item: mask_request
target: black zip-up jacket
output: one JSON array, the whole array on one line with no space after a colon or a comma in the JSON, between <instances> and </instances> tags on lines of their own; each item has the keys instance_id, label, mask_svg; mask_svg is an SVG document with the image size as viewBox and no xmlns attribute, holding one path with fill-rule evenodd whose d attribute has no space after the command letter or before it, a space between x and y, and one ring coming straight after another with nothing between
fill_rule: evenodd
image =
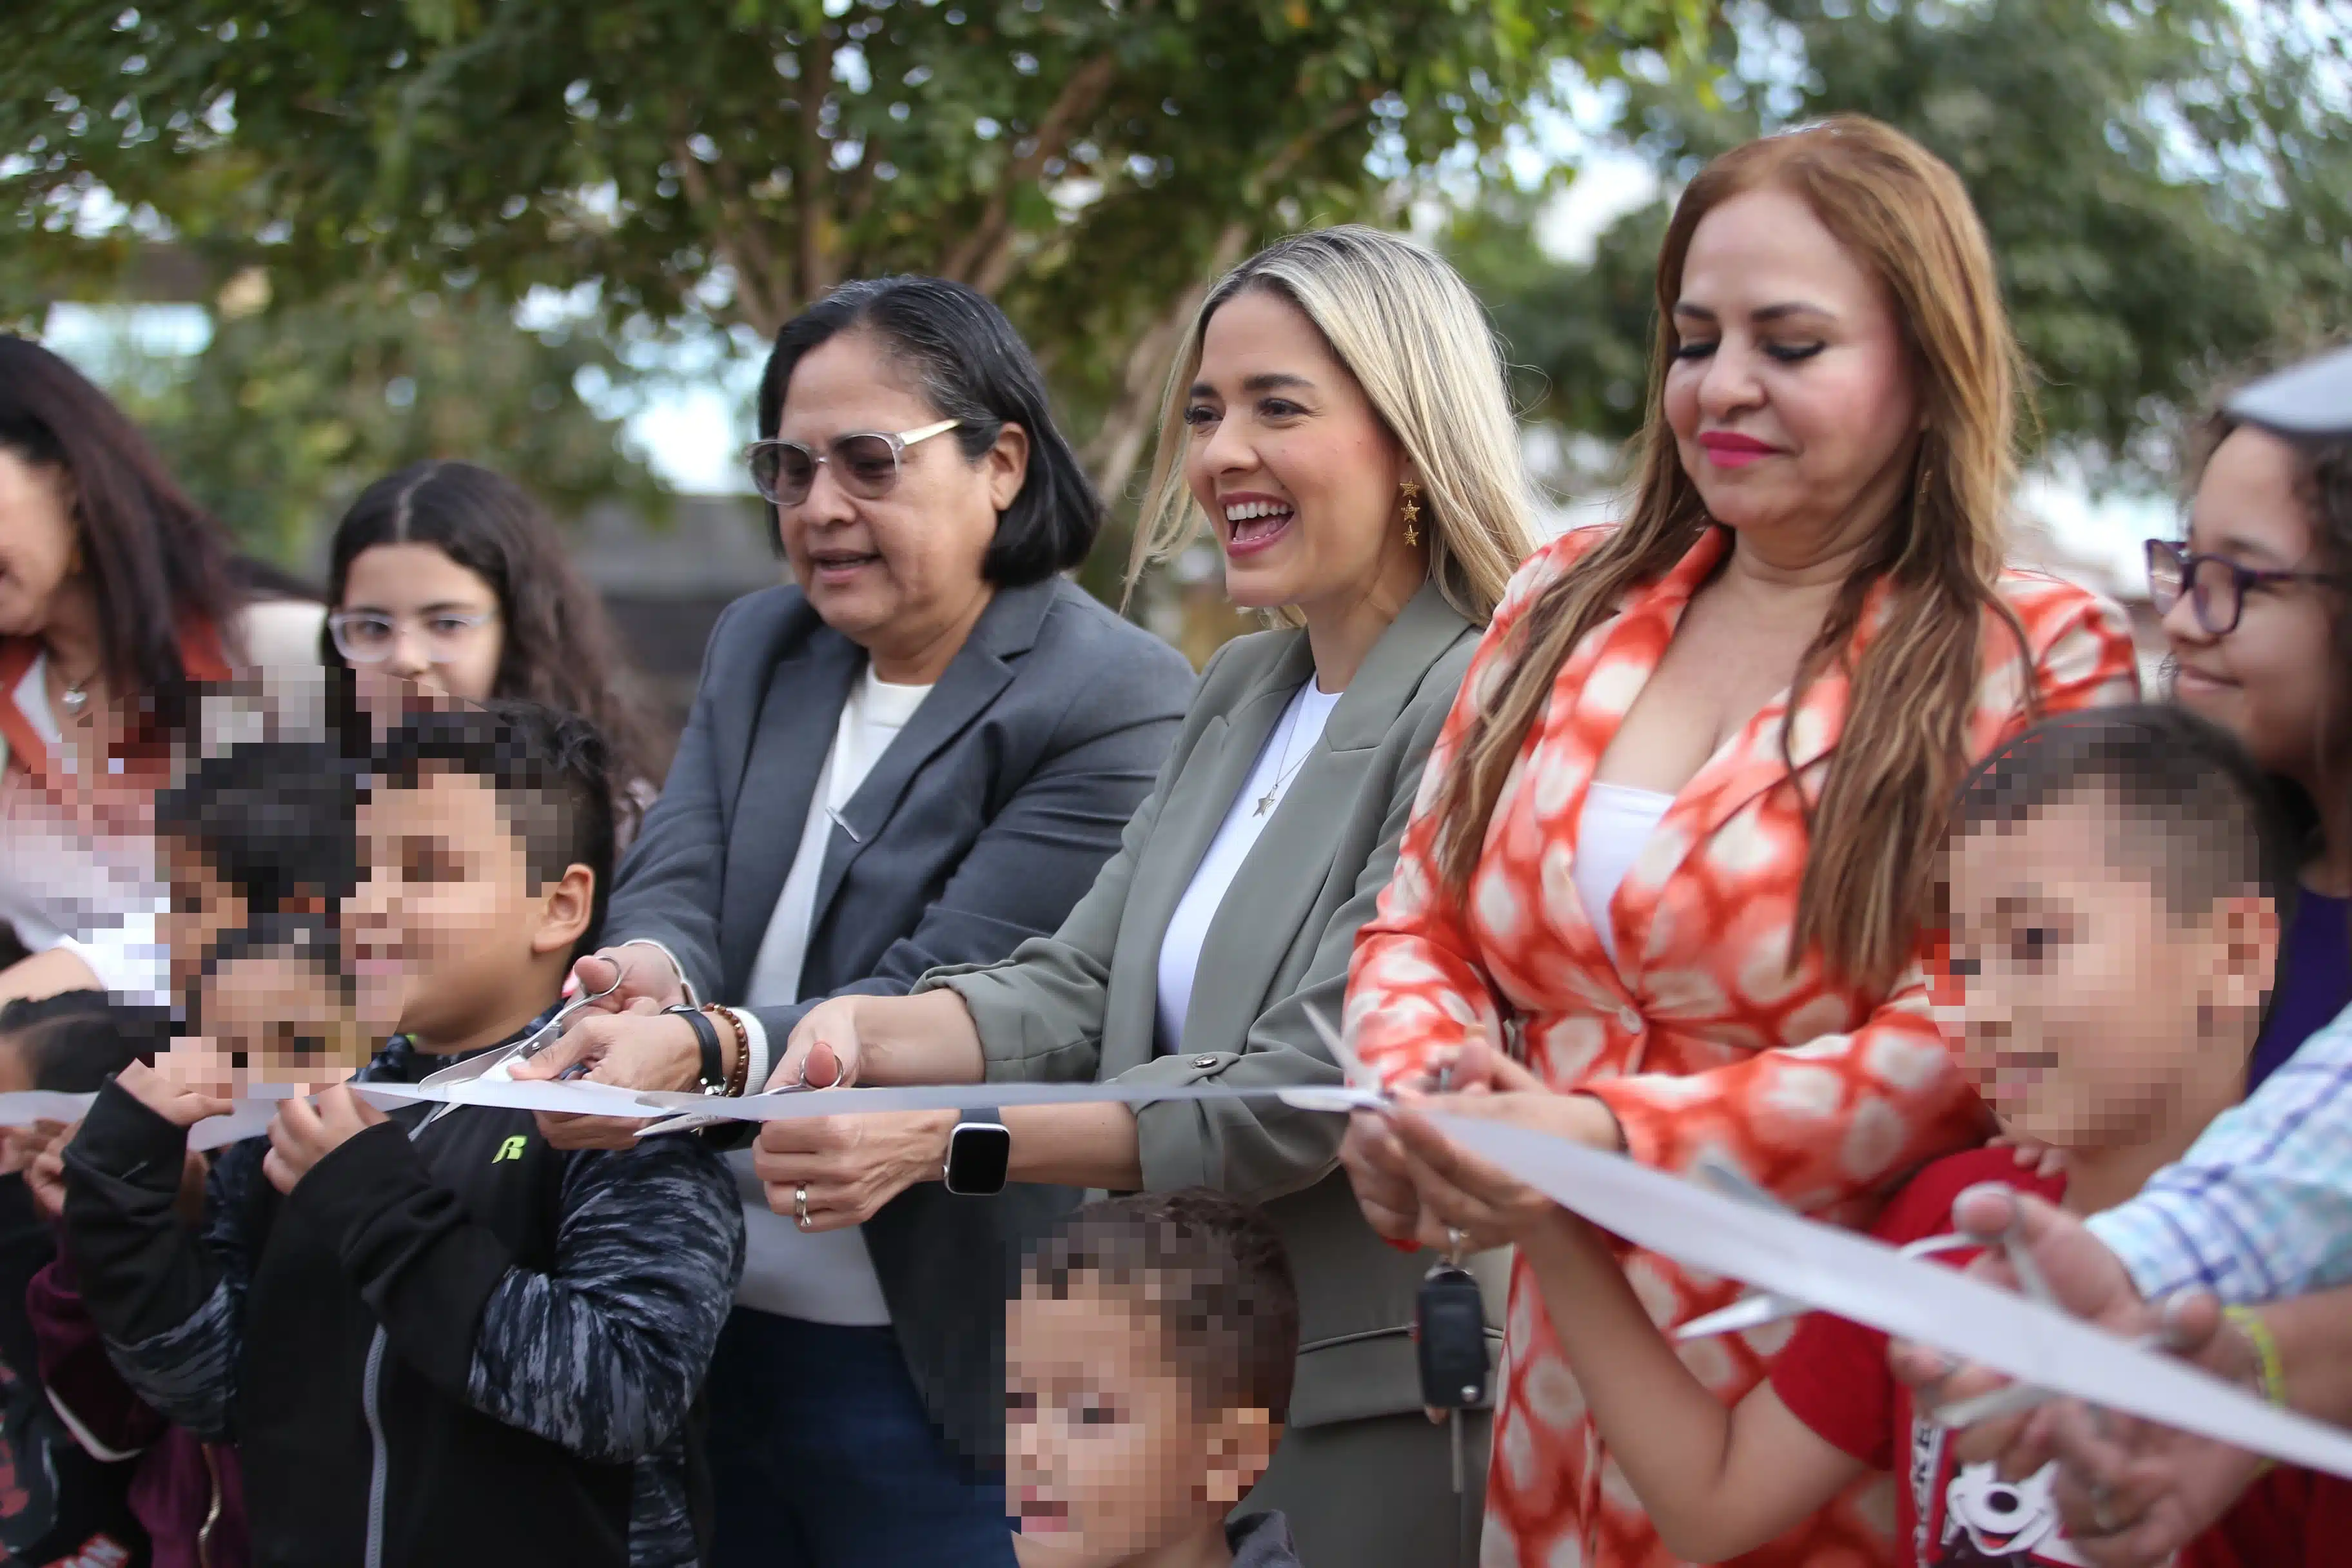
<instances>
[{"instance_id":1,"label":"black zip-up jacket","mask_svg":"<svg viewBox=\"0 0 2352 1568\"><path fill-rule=\"evenodd\" d=\"M690 1137L652 1137L625 1151L563 1152L547 1147L529 1113L468 1106L425 1123L432 1107L406 1107L330 1152L283 1198L261 1174L266 1139L234 1145L215 1163L200 1234L173 1214L186 1135L110 1081L66 1154L66 1229L89 1310L126 1379L161 1413L207 1440L240 1443L256 1568L512 1568L521 1562L663 1568L697 1562L709 1519L699 1452L688 1418L743 1263L742 1226L733 1181L717 1156ZM408 1082L439 1065L396 1038L361 1077Z\"/></svg>"}]
</instances>

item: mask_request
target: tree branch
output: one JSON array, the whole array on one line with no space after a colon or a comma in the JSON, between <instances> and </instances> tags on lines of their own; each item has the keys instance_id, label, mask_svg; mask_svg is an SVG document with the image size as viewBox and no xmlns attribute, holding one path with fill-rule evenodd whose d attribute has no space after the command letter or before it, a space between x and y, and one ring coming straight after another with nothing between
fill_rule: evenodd
<instances>
[{"instance_id":1,"label":"tree branch","mask_svg":"<svg viewBox=\"0 0 2352 1568\"><path fill-rule=\"evenodd\" d=\"M1009 256L1013 235L1010 221L1011 204L1019 188L1036 180L1049 161L1061 155L1077 125L1099 105L1111 86L1117 68L1116 55L1107 52L1089 60L1069 78L1034 132L1030 153L1013 160L989 197L981 218L969 237L951 253L941 268L941 276L972 284L985 293L993 293L1010 273Z\"/></svg>"},{"instance_id":2,"label":"tree branch","mask_svg":"<svg viewBox=\"0 0 2352 1568\"><path fill-rule=\"evenodd\" d=\"M799 91L800 124L793 154L793 194L798 219L795 238L795 291L797 302L804 304L817 297L824 272L823 239L824 214L817 186L826 157L820 127L825 99L832 82L833 43L819 36L803 56Z\"/></svg>"},{"instance_id":3,"label":"tree branch","mask_svg":"<svg viewBox=\"0 0 2352 1568\"><path fill-rule=\"evenodd\" d=\"M672 155L690 205L708 209L713 218L709 226L713 252L735 277L735 312L762 336L772 336L784 316L775 292L779 283L775 258L759 224L746 213L740 202L720 193L717 187L729 184L723 161L708 174L682 135L672 141Z\"/></svg>"}]
</instances>

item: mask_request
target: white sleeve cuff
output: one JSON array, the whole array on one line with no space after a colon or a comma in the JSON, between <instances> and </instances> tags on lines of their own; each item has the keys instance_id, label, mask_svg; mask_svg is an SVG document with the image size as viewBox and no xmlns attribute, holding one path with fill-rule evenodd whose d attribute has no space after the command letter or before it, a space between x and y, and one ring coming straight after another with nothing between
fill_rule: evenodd
<instances>
[{"instance_id":1,"label":"white sleeve cuff","mask_svg":"<svg viewBox=\"0 0 2352 1568\"><path fill-rule=\"evenodd\" d=\"M632 939L618 944L625 947L634 945L646 946L659 953L669 964L679 984L686 1004L690 1006L699 1006L701 1003L691 982L682 965L665 944L651 939Z\"/></svg>"},{"instance_id":2,"label":"white sleeve cuff","mask_svg":"<svg viewBox=\"0 0 2352 1568\"><path fill-rule=\"evenodd\" d=\"M745 1008L730 1008L730 1012L740 1021L744 1033L747 1067L744 1081L746 1095L761 1093L764 1089L773 1064L764 1026L754 1014Z\"/></svg>"}]
</instances>

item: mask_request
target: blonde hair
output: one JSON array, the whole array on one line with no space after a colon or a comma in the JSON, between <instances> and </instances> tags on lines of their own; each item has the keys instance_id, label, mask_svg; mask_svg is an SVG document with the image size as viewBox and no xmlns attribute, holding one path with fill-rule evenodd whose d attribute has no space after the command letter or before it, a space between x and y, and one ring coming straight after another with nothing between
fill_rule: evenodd
<instances>
[{"instance_id":1,"label":"blonde hair","mask_svg":"<svg viewBox=\"0 0 2352 1568\"><path fill-rule=\"evenodd\" d=\"M1989 610L2014 634L2031 705L2034 678L2021 627L1996 590L2005 552L2022 363L2001 302L1990 247L1964 185L1951 169L1911 139L1874 120L1843 116L1738 147L1706 166L1679 199L1658 259L1649 420L1638 444L1639 496L1630 519L1535 600L1512 632L1513 660L1490 706L1468 732L1442 785L1440 864L1446 885L1465 893L1507 778L1569 655L1635 584L1661 577L1714 525L1663 416L1664 379L1678 343L1673 314L1693 233L1708 212L1733 197L1766 187L1795 193L1844 247L1882 279L1904 323L1926 423L1907 498L1898 502L1874 552L1851 575L1798 668L1790 708L1826 668L1844 668L1869 591L1885 582L1894 602L1853 676L1851 710L1811 825L1790 962L1818 943L1832 973L1849 982L1886 984L1910 958L1930 892L1929 866L1968 755L1968 731L1981 674L1979 632Z\"/></svg>"},{"instance_id":2,"label":"blonde hair","mask_svg":"<svg viewBox=\"0 0 2352 1568\"><path fill-rule=\"evenodd\" d=\"M1286 237L1242 264L1212 289L1195 316L1166 384L1146 509L1136 536L1126 583L1129 593L1150 565L1173 558L1198 536L1207 521L1184 480L1185 407L1201 363L1206 324L1218 309L1247 290L1262 289L1292 302L1317 327L1337 360L1357 379L1372 408L1409 459L1423 491L1423 515L1430 542L1430 575L1451 605L1475 625L1487 623L1511 575L1537 546L1532 498L1507 390L1501 353L1480 303L1448 263L1410 239L1364 226L1347 225Z\"/></svg>"}]
</instances>

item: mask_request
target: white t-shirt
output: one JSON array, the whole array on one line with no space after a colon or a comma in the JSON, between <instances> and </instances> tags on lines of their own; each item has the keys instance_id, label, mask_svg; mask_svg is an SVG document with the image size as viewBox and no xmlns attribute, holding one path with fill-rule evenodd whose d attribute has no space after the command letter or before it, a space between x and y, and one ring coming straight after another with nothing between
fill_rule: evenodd
<instances>
[{"instance_id":1,"label":"white t-shirt","mask_svg":"<svg viewBox=\"0 0 2352 1568\"><path fill-rule=\"evenodd\" d=\"M0 920L8 923L29 952L63 948L83 960L104 987L126 1001L152 1006L169 1004L167 958L161 944L160 916L167 910L168 893L158 879L152 838L93 835L77 818L45 801L21 773L0 773ZM75 762L47 696L47 652L37 653L13 693L15 705L64 771L71 772Z\"/></svg>"},{"instance_id":2,"label":"white t-shirt","mask_svg":"<svg viewBox=\"0 0 2352 1568\"><path fill-rule=\"evenodd\" d=\"M1344 693L1324 693L1312 679L1303 684L1267 739L1254 770L1234 799L1170 921L1157 963L1159 1045L1163 1053L1179 1049L1202 950L1213 922L1232 882L1307 760L1319 747L1328 719Z\"/></svg>"},{"instance_id":3,"label":"white t-shirt","mask_svg":"<svg viewBox=\"0 0 2352 1568\"><path fill-rule=\"evenodd\" d=\"M837 826L835 819L932 689L882 682L869 667L845 700L833 743L815 786L797 851L756 958L743 1003L748 1006L786 1005L800 1000L800 984L823 864ZM887 1325L890 1315L859 1228L804 1234L791 1216L772 1212L753 1170L753 1152L742 1149L727 1156L744 1204L747 1227L746 1266L735 1300L747 1308L815 1322L858 1326Z\"/></svg>"},{"instance_id":4,"label":"white t-shirt","mask_svg":"<svg viewBox=\"0 0 2352 1568\"><path fill-rule=\"evenodd\" d=\"M1616 956L1610 907L1618 888L1671 805L1673 795L1595 781L1590 786L1580 821L1570 878L1603 946L1613 963Z\"/></svg>"},{"instance_id":5,"label":"white t-shirt","mask_svg":"<svg viewBox=\"0 0 2352 1568\"><path fill-rule=\"evenodd\" d=\"M5 767L6 742L0 740L0 917L31 952L63 948L84 961L104 988L129 1001L155 1006L172 1004L161 922L168 911L168 889L146 835L98 836L45 802ZM240 611L238 637L245 653L231 682L198 691L191 737L201 753L213 756L250 739L323 737L326 682L317 652L325 611L314 603L265 601ZM47 658L39 650L12 695L18 710L66 772L75 765L47 694Z\"/></svg>"}]
</instances>

